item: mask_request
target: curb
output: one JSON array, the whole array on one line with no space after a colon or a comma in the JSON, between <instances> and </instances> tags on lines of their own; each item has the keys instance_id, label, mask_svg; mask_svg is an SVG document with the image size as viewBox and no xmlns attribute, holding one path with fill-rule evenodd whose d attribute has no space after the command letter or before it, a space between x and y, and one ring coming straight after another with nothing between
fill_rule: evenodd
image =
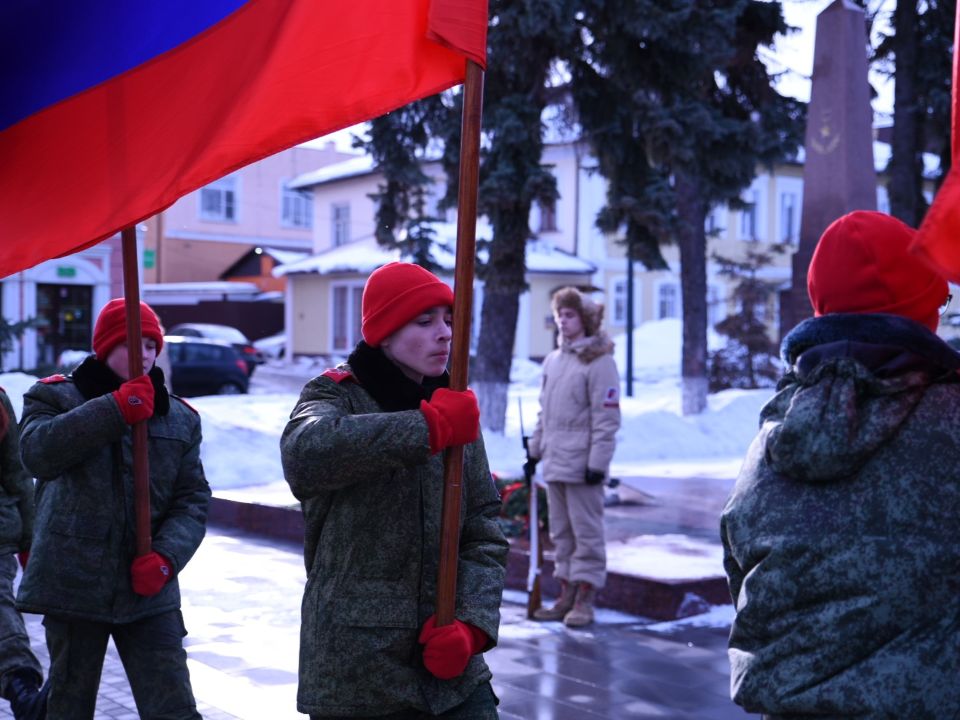
<instances>
[{"instance_id":1,"label":"curb","mask_svg":"<svg viewBox=\"0 0 960 720\"><path fill-rule=\"evenodd\" d=\"M662 621L669 621L704 613L713 605L732 604L726 577L699 578L680 580L667 580L609 572L605 587L597 593L595 606ZM241 529L259 535L303 544L305 528L302 513L297 509L242 502L213 497L208 514L209 524ZM526 591L529 554L525 546L518 542L511 542L504 587L514 590ZM541 590L546 596L558 597L560 590L559 580L553 577L554 563L548 552L544 558L541 576Z\"/></svg>"}]
</instances>

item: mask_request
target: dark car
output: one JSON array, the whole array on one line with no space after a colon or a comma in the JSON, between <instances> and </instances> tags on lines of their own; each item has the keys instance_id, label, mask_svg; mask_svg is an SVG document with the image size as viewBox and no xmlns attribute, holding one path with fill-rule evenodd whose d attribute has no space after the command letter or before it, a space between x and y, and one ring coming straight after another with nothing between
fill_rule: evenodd
<instances>
[{"instance_id":1,"label":"dark car","mask_svg":"<svg viewBox=\"0 0 960 720\"><path fill-rule=\"evenodd\" d=\"M167 329L166 333L172 336L179 336L211 339L229 343L238 350L242 359L248 364L248 375L252 375L256 366L265 363L266 359L263 353L251 343L249 339L238 329L224 325L205 323L181 323Z\"/></svg>"},{"instance_id":2,"label":"dark car","mask_svg":"<svg viewBox=\"0 0 960 720\"><path fill-rule=\"evenodd\" d=\"M202 395L248 393L249 373L247 365L238 352L231 344L215 340L178 336L164 336L164 346L169 355L171 370L171 385L174 394L186 397Z\"/></svg>"}]
</instances>

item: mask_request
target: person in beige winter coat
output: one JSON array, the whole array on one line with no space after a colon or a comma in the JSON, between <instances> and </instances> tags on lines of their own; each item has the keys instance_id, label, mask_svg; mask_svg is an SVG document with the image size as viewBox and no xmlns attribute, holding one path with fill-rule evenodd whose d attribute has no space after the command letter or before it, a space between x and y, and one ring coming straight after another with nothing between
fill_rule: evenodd
<instances>
[{"instance_id":1,"label":"person in beige winter coat","mask_svg":"<svg viewBox=\"0 0 960 720\"><path fill-rule=\"evenodd\" d=\"M561 581L561 596L554 605L537 610L534 617L540 620L563 620L567 626L580 627L593 622L593 602L596 591L604 586L606 577L606 559L603 518L604 484L616 446L616 433L620 426L620 379L613 357L613 341L600 329L604 307L573 287L564 287L554 293L551 306L559 332L558 346L544 359L538 423L529 442L530 473L541 459L548 490L550 536L555 548L555 574Z\"/></svg>"}]
</instances>

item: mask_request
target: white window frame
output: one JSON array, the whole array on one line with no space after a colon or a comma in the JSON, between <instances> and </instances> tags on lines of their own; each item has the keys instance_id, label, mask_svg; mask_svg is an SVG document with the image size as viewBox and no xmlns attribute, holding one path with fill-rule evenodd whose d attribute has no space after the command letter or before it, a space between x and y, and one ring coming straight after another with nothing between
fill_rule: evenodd
<instances>
[{"instance_id":1,"label":"white window frame","mask_svg":"<svg viewBox=\"0 0 960 720\"><path fill-rule=\"evenodd\" d=\"M798 193L784 190L780 192L779 213L779 235L778 242L784 242L796 245L799 241L800 211L800 199Z\"/></svg>"},{"instance_id":2,"label":"white window frame","mask_svg":"<svg viewBox=\"0 0 960 720\"><path fill-rule=\"evenodd\" d=\"M704 229L708 239L715 238L722 238L726 237L727 230L725 220L728 217L729 209L727 205L720 205L712 207L706 216Z\"/></svg>"},{"instance_id":3,"label":"white window frame","mask_svg":"<svg viewBox=\"0 0 960 720\"><path fill-rule=\"evenodd\" d=\"M744 192L743 200L748 206L740 210L739 225L739 237L743 240L750 241L754 241L758 239L759 215L758 209L759 199L759 192L753 188Z\"/></svg>"},{"instance_id":4,"label":"white window frame","mask_svg":"<svg viewBox=\"0 0 960 720\"><path fill-rule=\"evenodd\" d=\"M611 307L610 325L626 328L627 320L627 305L628 299L627 288L628 280L627 275L613 278L610 289ZM634 277L634 325L638 326L642 321L640 313L641 305L641 283Z\"/></svg>"},{"instance_id":5,"label":"white window frame","mask_svg":"<svg viewBox=\"0 0 960 720\"><path fill-rule=\"evenodd\" d=\"M664 280L657 282L655 289L655 320L661 320L669 318L682 318L682 295L679 281L673 280ZM664 289L671 288L674 294L673 301L675 308L675 314L671 315L663 315L664 303Z\"/></svg>"},{"instance_id":6,"label":"white window frame","mask_svg":"<svg viewBox=\"0 0 960 720\"><path fill-rule=\"evenodd\" d=\"M212 182L202 188L198 192L198 217L200 221L236 224L240 222L240 178L235 175L230 175ZM218 209L214 211L206 209L207 204L211 205L216 204ZM217 198L212 202L207 201L211 198Z\"/></svg>"},{"instance_id":7,"label":"white window frame","mask_svg":"<svg viewBox=\"0 0 960 720\"><path fill-rule=\"evenodd\" d=\"M281 181L280 198L280 227L309 230L313 228L313 206L314 198L312 189L300 189L288 187L288 181Z\"/></svg>"},{"instance_id":8,"label":"white window frame","mask_svg":"<svg viewBox=\"0 0 960 720\"><path fill-rule=\"evenodd\" d=\"M349 353L362 338L361 331L361 319L362 293L364 286L364 281L332 283L330 289L330 347L334 353ZM342 342L337 342L342 339L338 334L341 328L341 323L338 315L344 301L346 316L343 320L343 329Z\"/></svg>"},{"instance_id":9,"label":"white window frame","mask_svg":"<svg viewBox=\"0 0 960 720\"><path fill-rule=\"evenodd\" d=\"M336 202L331 204L330 218L331 224L331 247L336 247L350 243L350 202Z\"/></svg>"}]
</instances>

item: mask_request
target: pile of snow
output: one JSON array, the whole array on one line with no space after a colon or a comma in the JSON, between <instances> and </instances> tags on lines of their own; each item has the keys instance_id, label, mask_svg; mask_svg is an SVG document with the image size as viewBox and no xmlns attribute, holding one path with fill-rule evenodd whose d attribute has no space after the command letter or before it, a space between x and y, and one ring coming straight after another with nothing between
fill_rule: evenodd
<instances>
[{"instance_id":1,"label":"pile of snow","mask_svg":"<svg viewBox=\"0 0 960 720\"><path fill-rule=\"evenodd\" d=\"M286 341L286 336L285 331L277 334L256 340L252 344L265 355L268 359L277 359L282 357L284 353Z\"/></svg>"},{"instance_id":2,"label":"pile of snow","mask_svg":"<svg viewBox=\"0 0 960 720\"><path fill-rule=\"evenodd\" d=\"M678 318L669 318L661 320L645 322L633 330L633 357L634 379L643 382L660 380L666 378L680 376L680 371L682 340L682 320ZM615 345L614 356L621 378L626 378L627 333L622 333L613 337ZM708 351L714 351L725 346L727 339L709 327L707 337Z\"/></svg>"}]
</instances>

